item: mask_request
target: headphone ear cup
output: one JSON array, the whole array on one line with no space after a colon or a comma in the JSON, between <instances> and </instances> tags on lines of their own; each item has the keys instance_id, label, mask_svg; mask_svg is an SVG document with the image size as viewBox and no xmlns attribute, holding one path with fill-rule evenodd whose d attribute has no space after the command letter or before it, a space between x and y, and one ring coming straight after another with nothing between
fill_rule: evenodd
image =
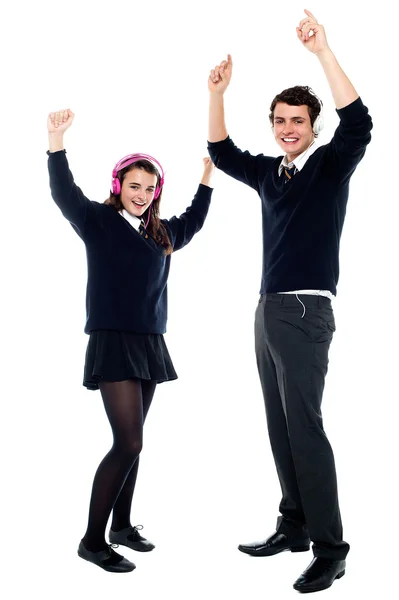
<instances>
[{"instance_id":1,"label":"headphone ear cup","mask_svg":"<svg viewBox=\"0 0 399 600\"><path fill-rule=\"evenodd\" d=\"M162 188L164 184L164 179L165 178L161 177L159 184L156 189L154 195L154 200L156 200L159 196L161 192Z\"/></svg>"},{"instance_id":2,"label":"headphone ear cup","mask_svg":"<svg viewBox=\"0 0 399 600\"><path fill-rule=\"evenodd\" d=\"M120 194L121 190L120 183L119 179L116 176L112 181L112 191L114 195L116 195Z\"/></svg>"},{"instance_id":3,"label":"headphone ear cup","mask_svg":"<svg viewBox=\"0 0 399 600\"><path fill-rule=\"evenodd\" d=\"M315 135L319 134L322 130L324 126L324 122L322 113L320 113L317 117L315 121L313 127L313 131Z\"/></svg>"}]
</instances>

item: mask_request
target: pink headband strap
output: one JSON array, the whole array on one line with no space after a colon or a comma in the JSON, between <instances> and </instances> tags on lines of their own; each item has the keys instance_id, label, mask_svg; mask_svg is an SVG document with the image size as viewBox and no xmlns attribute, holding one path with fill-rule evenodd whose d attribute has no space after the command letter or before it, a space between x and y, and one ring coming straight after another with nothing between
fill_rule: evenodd
<instances>
[{"instance_id":1,"label":"pink headband strap","mask_svg":"<svg viewBox=\"0 0 399 600\"><path fill-rule=\"evenodd\" d=\"M164 172L162 167L160 163L153 157L147 154L136 153L128 155L121 159L115 166L112 173L112 177L115 178L120 170L142 159L153 163L154 168L155 166L158 172L160 169L160 176L161 180L160 185L162 186L164 182Z\"/></svg>"}]
</instances>

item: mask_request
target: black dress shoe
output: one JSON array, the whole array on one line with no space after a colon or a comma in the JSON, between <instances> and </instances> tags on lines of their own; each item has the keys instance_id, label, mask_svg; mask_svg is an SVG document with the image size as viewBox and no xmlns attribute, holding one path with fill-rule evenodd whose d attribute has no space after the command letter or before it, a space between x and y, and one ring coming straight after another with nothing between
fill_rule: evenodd
<instances>
[{"instance_id":1,"label":"black dress shoe","mask_svg":"<svg viewBox=\"0 0 399 600\"><path fill-rule=\"evenodd\" d=\"M294 584L294 589L300 592L314 592L323 590L329 588L336 579L340 579L345 573L346 564L345 560L339 560L315 557L307 568Z\"/></svg>"},{"instance_id":2,"label":"black dress shoe","mask_svg":"<svg viewBox=\"0 0 399 600\"><path fill-rule=\"evenodd\" d=\"M131 572L136 568L134 564L127 559L117 553L113 549L111 544L104 550L97 552L92 552L86 549L82 541L81 541L78 548L78 555L82 558L102 568L107 571L120 573L125 572Z\"/></svg>"},{"instance_id":3,"label":"black dress shoe","mask_svg":"<svg viewBox=\"0 0 399 600\"><path fill-rule=\"evenodd\" d=\"M156 546L139 534L139 530L143 529L143 525L137 525L137 526L125 528L121 530L116 532L111 529L109 535L110 542L113 543L123 545L140 552L147 552L153 550Z\"/></svg>"},{"instance_id":4,"label":"black dress shoe","mask_svg":"<svg viewBox=\"0 0 399 600\"><path fill-rule=\"evenodd\" d=\"M303 538L294 538L288 537L284 534L276 532L270 537L263 541L245 545L239 545L238 549L243 552L253 556L271 556L279 553L283 551L289 550L292 552L299 552L308 551L310 547L309 539Z\"/></svg>"}]
</instances>

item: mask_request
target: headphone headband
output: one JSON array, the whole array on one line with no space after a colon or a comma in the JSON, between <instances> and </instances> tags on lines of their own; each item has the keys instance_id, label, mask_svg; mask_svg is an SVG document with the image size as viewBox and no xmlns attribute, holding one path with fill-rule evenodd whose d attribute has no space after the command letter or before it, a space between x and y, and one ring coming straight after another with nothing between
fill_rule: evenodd
<instances>
[{"instance_id":1,"label":"headphone headband","mask_svg":"<svg viewBox=\"0 0 399 600\"><path fill-rule=\"evenodd\" d=\"M140 160L147 160L153 164L157 171L160 171L160 177L162 181L164 178L164 173L163 169L161 165L155 158L150 155L142 153L137 153L133 154L130 154L120 159L113 169L112 176L116 177L118 172L122 169Z\"/></svg>"}]
</instances>

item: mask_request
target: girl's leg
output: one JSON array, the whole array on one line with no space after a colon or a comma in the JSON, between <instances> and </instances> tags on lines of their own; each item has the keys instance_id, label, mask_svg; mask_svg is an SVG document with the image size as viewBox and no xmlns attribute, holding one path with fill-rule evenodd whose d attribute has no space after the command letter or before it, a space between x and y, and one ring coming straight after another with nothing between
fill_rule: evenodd
<instances>
[{"instance_id":1,"label":"girl's leg","mask_svg":"<svg viewBox=\"0 0 399 600\"><path fill-rule=\"evenodd\" d=\"M139 465L139 456L135 462L126 480L114 506L111 529L116 532L131 526L130 517L132 500L134 492ZM156 388L156 382L141 380L143 411L143 422L144 422L148 413Z\"/></svg>"},{"instance_id":2,"label":"girl's leg","mask_svg":"<svg viewBox=\"0 0 399 600\"><path fill-rule=\"evenodd\" d=\"M130 472L141 451L144 416L143 407L142 388L140 380L129 380L120 382L100 382L99 386L108 418L112 429L114 441L111 449L99 465L94 479L90 504L88 526L82 541L86 549L92 552L97 552L106 548L105 530L111 511Z\"/></svg>"}]
</instances>

